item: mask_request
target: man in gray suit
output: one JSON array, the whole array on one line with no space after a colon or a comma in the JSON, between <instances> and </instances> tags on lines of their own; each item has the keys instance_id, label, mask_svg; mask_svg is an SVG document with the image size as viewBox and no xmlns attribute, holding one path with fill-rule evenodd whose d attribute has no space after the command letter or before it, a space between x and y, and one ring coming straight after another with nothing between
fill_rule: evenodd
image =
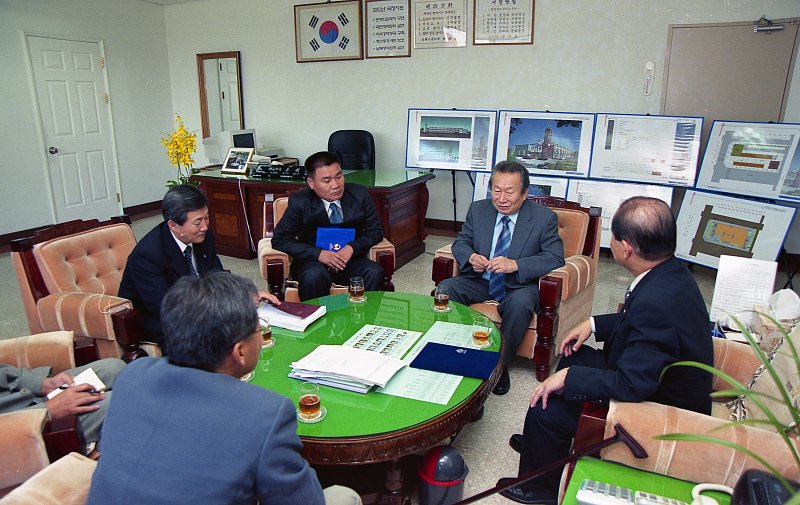
<instances>
[{"instance_id":1,"label":"man in gray suit","mask_svg":"<svg viewBox=\"0 0 800 505\"><path fill-rule=\"evenodd\" d=\"M558 233L556 213L528 199L529 173L523 165L512 161L501 161L494 167L490 182L491 198L474 202L470 205L465 222L452 247L461 275L441 282L448 287L450 299L465 304L477 303L492 299L499 302L498 311L503 320L502 336L505 341L503 374L492 392L499 395L506 394L511 387L507 368L517 349L539 304L538 278L554 269L564 265L563 245Z\"/></svg>"}]
</instances>

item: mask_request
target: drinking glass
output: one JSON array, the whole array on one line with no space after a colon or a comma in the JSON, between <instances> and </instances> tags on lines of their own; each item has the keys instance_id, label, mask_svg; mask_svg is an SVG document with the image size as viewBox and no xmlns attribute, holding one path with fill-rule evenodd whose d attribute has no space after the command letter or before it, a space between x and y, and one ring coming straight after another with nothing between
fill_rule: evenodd
<instances>
[{"instance_id":1,"label":"drinking glass","mask_svg":"<svg viewBox=\"0 0 800 505\"><path fill-rule=\"evenodd\" d=\"M492 344L491 338L489 337L491 330L490 322L488 317L482 315L478 316L474 316L472 330L473 343L480 348L487 347Z\"/></svg>"},{"instance_id":2,"label":"drinking glass","mask_svg":"<svg viewBox=\"0 0 800 505\"><path fill-rule=\"evenodd\" d=\"M321 414L321 403L319 393L319 387L316 383L304 382L300 386L300 391L298 401L298 410L300 418L307 420L313 420L318 418Z\"/></svg>"},{"instance_id":3,"label":"drinking glass","mask_svg":"<svg viewBox=\"0 0 800 505\"><path fill-rule=\"evenodd\" d=\"M364 293L364 283L363 278L359 277L353 277L350 279L349 290L349 295L348 300L352 303L363 303L366 301L366 297Z\"/></svg>"},{"instance_id":4,"label":"drinking glass","mask_svg":"<svg viewBox=\"0 0 800 505\"><path fill-rule=\"evenodd\" d=\"M441 285L436 287L434 294L434 301L433 310L437 312L450 312L449 299L448 287Z\"/></svg>"},{"instance_id":5,"label":"drinking glass","mask_svg":"<svg viewBox=\"0 0 800 505\"><path fill-rule=\"evenodd\" d=\"M272 331L270 323L266 317L261 320L261 326L260 330L263 338L262 348L268 348L274 346L274 341L272 337Z\"/></svg>"}]
</instances>

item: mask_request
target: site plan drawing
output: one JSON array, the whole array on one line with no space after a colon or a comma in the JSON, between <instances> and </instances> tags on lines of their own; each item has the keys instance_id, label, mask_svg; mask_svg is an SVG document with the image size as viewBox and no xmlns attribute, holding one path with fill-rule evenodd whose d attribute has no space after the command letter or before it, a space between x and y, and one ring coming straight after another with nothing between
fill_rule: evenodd
<instances>
[{"instance_id":1,"label":"site plan drawing","mask_svg":"<svg viewBox=\"0 0 800 505\"><path fill-rule=\"evenodd\" d=\"M773 261L777 258L795 213L795 208L698 191L687 190L680 209L677 220L678 231L676 257L717 269L721 255Z\"/></svg>"},{"instance_id":2,"label":"site plan drawing","mask_svg":"<svg viewBox=\"0 0 800 505\"><path fill-rule=\"evenodd\" d=\"M800 137L800 124L762 123L715 121L710 132L706 150L697 181L697 188L767 198L800 201L800 155L797 148Z\"/></svg>"}]
</instances>

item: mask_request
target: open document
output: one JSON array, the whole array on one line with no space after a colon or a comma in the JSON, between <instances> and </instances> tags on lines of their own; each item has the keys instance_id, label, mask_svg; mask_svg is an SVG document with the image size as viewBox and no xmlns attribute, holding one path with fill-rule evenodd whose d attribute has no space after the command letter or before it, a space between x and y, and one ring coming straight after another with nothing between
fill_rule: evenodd
<instances>
[{"instance_id":1,"label":"open document","mask_svg":"<svg viewBox=\"0 0 800 505\"><path fill-rule=\"evenodd\" d=\"M89 384L93 386L95 391L105 391L106 386L92 368L89 368L73 377L74 385ZM47 395L47 400L51 399L65 390L57 387Z\"/></svg>"},{"instance_id":2,"label":"open document","mask_svg":"<svg viewBox=\"0 0 800 505\"><path fill-rule=\"evenodd\" d=\"M358 392L365 393L375 385L385 386L394 375L407 364L404 361L372 351L347 346L327 345L320 345L313 351L298 361L292 363L292 369L290 377Z\"/></svg>"}]
</instances>

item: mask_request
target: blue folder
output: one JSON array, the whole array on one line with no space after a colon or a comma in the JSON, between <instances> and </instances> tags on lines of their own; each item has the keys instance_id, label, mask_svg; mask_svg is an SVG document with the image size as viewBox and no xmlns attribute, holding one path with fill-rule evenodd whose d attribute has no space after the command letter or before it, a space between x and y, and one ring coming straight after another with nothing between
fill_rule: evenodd
<instances>
[{"instance_id":1,"label":"blue folder","mask_svg":"<svg viewBox=\"0 0 800 505\"><path fill-rule=\"evenodd\" d=\"M355 236L355 228L325 227L319 227L317 231L316 246L326 250L337 251L339 250L350 242L354 240Z\"/></svg>"},{"instance_id":2,"label":"blue folder","mask_svg":"<svg viewBox=\"0 0 800 505\"><path fill-rule=\"evenodd\" d=\"M486 380L490 377L500 358L500 352L490 351L473 348L467 348L429 342L411 363L410 367L476 378Z\"/></svg>"}]
</instances>

